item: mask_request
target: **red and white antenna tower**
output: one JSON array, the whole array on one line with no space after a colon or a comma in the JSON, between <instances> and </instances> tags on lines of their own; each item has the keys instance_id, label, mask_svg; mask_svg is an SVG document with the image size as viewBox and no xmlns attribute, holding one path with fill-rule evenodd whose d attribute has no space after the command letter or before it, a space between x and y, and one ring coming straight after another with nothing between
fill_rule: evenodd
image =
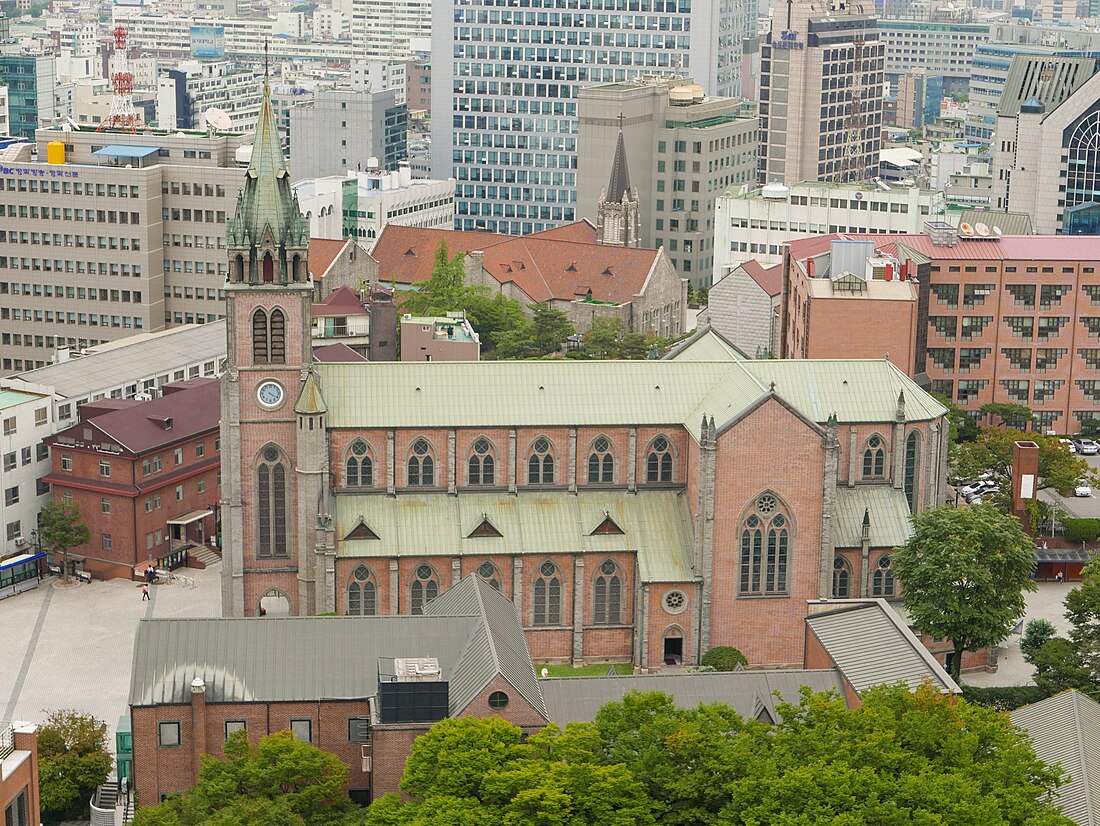
<instances>
[{"instance_id":1,"label":"red and white antenna tower","mask_svg":"<svg viewBox=\"0 0 1100 826\"><path fill-rule=\"evenodd\" d=\"M109 115L100 123L97 131L120 130L135 133L143 124L142 117L135 109L133 102L133 76L129 69L127 52L128 30L119 24L113 31L115 50L111 58L111 79L113 94Z\"/></svg>"}]
</instances>

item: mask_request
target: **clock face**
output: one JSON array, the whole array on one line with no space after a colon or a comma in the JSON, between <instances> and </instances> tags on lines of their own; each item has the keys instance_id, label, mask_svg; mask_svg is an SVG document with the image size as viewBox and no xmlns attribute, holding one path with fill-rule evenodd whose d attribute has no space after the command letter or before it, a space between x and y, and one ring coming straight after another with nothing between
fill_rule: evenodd
<instances>
[{"instance_id":1,"label":"clock face","mask_svg":"<svg viewBox=\"0 0 1100 826\"><path fill-rule=\"evenodd\" d=\"M269 380L260 384L257 390L257 397L261 405L267 408L276 408L283 402L284 396L284 391L281 385L274 381Z\"/></svg>"}]
</instances>

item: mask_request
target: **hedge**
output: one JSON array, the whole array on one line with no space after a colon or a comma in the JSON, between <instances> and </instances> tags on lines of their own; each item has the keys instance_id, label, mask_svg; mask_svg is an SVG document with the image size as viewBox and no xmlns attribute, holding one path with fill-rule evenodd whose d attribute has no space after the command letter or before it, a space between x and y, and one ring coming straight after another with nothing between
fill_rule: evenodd
<instances>
[{"instance_id":1,"label":"hedge","mask_svg":"<svg viewBox=\"0 0 1100 826\"><path fill-rule=\"evenodd\" d=\"M1072 542L1094 542L1100 534L1100 519L1094 518L1073 518L1063 517L1062 521L1065 539Z\"/></svg>"},{"instance_id":2,"label":"hedge","mask_svg":"<svg viewBox=\"0 0 1100 826\"><path fill-rule=\"evenodd\" d=\"M1048 691L1036 685L1006 686L1000 687L981 687L962 685L962 698L971 703L1002 711L1008 711L1043 700L1050 696Z\"/></svg>"}]
</instances>

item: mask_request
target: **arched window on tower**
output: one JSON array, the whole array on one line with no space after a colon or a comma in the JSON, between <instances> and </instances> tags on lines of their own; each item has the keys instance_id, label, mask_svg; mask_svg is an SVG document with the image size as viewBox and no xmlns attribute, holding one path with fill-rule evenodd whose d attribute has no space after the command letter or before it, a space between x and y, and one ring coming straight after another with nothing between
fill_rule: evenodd
<instances>
[{"instance_id":1,"label":"arched window on tower","mask_svg":"<svg viewBox=\"0 0 1100 826\"><path fill-rule=\"evenodd\" d=\"M431 453L431 447L426 440L421 438L414 441L407 462L407 485L411 487L429 487L434 486L434 460Z\"/></svg>"},{"instance_id":2,"label":"arched window on tower","mask_svg":"<svg viewBox=\"0 0 1100 826\"><path fill-rule=\"evenodd\" d=\"M468 484L472 486L491 486L495 484L495 461L492 452L492 446L488 439L480 436L473 444L471 454L468 460Z\"/></svg>"},{"instance_id":3,"label":"arched window on tower","mask_svg":"<svg viewBox=\"0 0 1100 826\"><path fill-rule=\"evenodd\" d=\"M270 444L262 450L256 471L257 558L284 558L289 556L287 538L287 467L278 448Z\"/></svg>"},{"instance_id":4,"label":"arched window on tower","mask_svg":"<svg viewBox=\"0 0 1100 826\"><path fill-rule=\"evenodd\" d=\"M892 565L892 558L888 555L883 555L878 561L872 580L872 596L889 598L896 596L896 589L894 573Z\"/></svg>"},{"instance_id":5,"label":"arched window on tower","mask_svg":"<svg viewBox=\"0 0 1100 826\"><path fill-rule=\"evenodd\" d=\"M849 598L851 595L851 566L843 556L834 556L832 594L833 598Z\"/></svg>"},{"instance_id":6,"label":"arched window on tower","mask_svg":"<svg viewBox=\"0 0 1100 826\"><path fill-rule=\"evenodd\" d=\"M265 283L273 283L274 279L274 260L270 252L266 252L262 260L262 281Z\"/></svg>"},{"instance_id":7,"label":"arched window on tower","mask_svg":"<svg viewBox=\"0 0 1100 826\"><path fill-rule=\"evenodd\" d=\"M594 484L608 484L614 482L614 458L612 454L610 441L603 435L594 440L588 461L588 482Z\"/></svg>"},{"instance_id":8,"label":"arched window on tower","mask_svg":"<svg viewBox=\"0 0 1100 826\"><path fill-rule=\"evenodd\" d=\"M528 461L528 483L532 485L552 485L554 481L554 457L549 440L544 437L539 437L533 442Z\"/></svg>"},{"instance_id":9,"label":"arched window on tower","mask_svg":"<svg viewBox=\"0 0 1100 826\"><path fill-rule=\"evenodd\" d=\"M238 254L235 258L234 266L235 274L235 280L239 283L243 283L245 279L245 272L244 255Z\"/></svg>"},{"instance_id":10,"label":"arched window on tower","mask_svg":"<svg viewBox=\"0 0 1100 826\"><path fill-rule=\"evenodd\" d=\"M920 435L914 430L907 438L905 445L905 464L903 480L903 488L911 514L915 512L917 497L920 460Z\"/></svg>"},{"instance_id":11,"label":"arched window on tower","mask_svg":"<svg viewBox=\"0 0 1100 826\"><path fill-rule=\"evenodd\" d=\"M364 565L358 565L353 572L347 589L347 615L373 616L377 614L377 591L371 571Z\"/></svg>"},{"instance_id":12,"label":"arched window on tower","mask_svg":"<svg viewBox=\"0 0 1100 826\"><path fill-rule=\"evenodd\" d=\"M269 364L268 316L263 308L257 308L252 314L253 364Z\"/></svg>"},{"instance_id":13,"label":"arched window on tower","mask_svg":"<svg viewBox=\"0 0 1100 826\"><path fill-rule=\"evenodd\" d=\"M617 564L612 560L608 559L602 563L594 583L594 615L593 620L595 624L617 624L621 623L622 607L622 580Z\"/></svg>"},{"instance_id":14,"label":"arched window on tower","mask_svg":"<svg viewBox=\"0 0 1100 826\"><path fill-rule=\"evenodd\" d=\"M753 507L743 519L740 536L740 565L739 594L785 594L788 590L788 567L793 545L791 538L793 530L790 519L776 496L769 493L758 497Z\"/></svg>"},{"instance_id":15,"label":"arched window on tower","mask_svg":"<svg viewBox=\"0 0 1100 826\"><path fill-rule=\"evenodd\" d=\"M657 436L651 444L646 463L646 482L655 483L673 482L673 458L671 452L671 446L667 438L663 436Z\"/></svg>"},{"instance_id":16,"label":"arched window on tower","mask_svg":"<svg viewBox=\"0 0 1100 826\"><path fill-rule=\"evenodd\" d=\"M362 440L356 440L349 448L345 464L345 479L344 483L346 487L370 487L374 485L373 472L373 464L367 444Z\"/></svg>"},{"instance_id":17,"label":"arched window on tower","mask_svg":"<svg viewBox=\"0 0 1100 826\"><path fill-rule=\"evenodd\" d=\"M271 311L269 324L270 350L270 364L286 364L286 334L285 315L281 309L276 308Z\"/></svg>"},{"instance_id":18,"label":"arched window on tower","mask_svg":"<svg viewBox=\"0 0 1100 826\"><path fill-rule=\"evenodd\" d=\"M540 566L538 575L534 582L533 595L533 625L540 626L555 626L561 624L562 608L562 580L557 567L554 563L548 560Z\"/></svg>"},{"instance_id":19,"label":"arched window on tower","mask_svg":"<svg viewBox=\"0 0 1100 826\"><path fill-rule=\"evenodd\" d=\"M864 479L885 478L885 448L883 440L879 435L875 434L867 440L862 457L862 475Z\"/></svg>"},{"instance_id":20,"label":"arched window on tower","mask_svg":"<svg viewBox=\"0 0 1100 826\"><path fill-rule=\"evenodd\" d=\"M419 615L423 613L424 606L438 595L439 591L438 579L433 568L427 564L422 564L416 567L410 589L410 614Z\"/></svg>"}]
</instances>

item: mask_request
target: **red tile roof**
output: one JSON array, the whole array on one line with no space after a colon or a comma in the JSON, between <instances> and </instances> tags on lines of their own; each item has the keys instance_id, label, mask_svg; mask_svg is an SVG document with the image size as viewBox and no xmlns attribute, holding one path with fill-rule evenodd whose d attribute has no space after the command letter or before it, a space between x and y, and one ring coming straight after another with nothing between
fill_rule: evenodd
<instances>
[{"instance_id":1,"label":"red tile roof","mask_svg":"<svg viewBox=\"0 0 1100 826\"><path fill-rule=\"evenodd\" d=\"M331 363L362 362L368 359L342 342L313 348L314 357L318 362Z\"/></svg>"},{"instance_id":2,"label":"red tile roof","mask_svg":"<svg viewBox=\"0 0 1100 826\"><path fill-rule=\"evenodd\" d=\"M214 378L189 380L184 388L166 386L162 397L116 410L100 413L58 434L71 436L75 430L91 427L133 453L139 454L187 439L203 432L217 430L220 419L220 381ZM171 418L171 429L165 429L165 420Z\"/></svg>"},{"instance_id":3,"label":"red tile roof","mask_svg":"<svg viewBox=\"0 0 1100 826\"><path fill-rule=\"evenodd\" d=\"M312 315L317 316L334 316L367 315L368 311L360 294L346 286L341 286L328 295L323 301L312 306Z\"/></svg>"},{"instance_id":4,"label":"red tile roof","mask_svg":"<svg viewBox=\"0 0 1100 826\"><path fill-rule=\"evenodd\" d=\"M1045 236L1030 235L1008 236L978 240L961 238L955 246L935 246L927 234L905 234L887 235L850 233L802 238L789 242L792 256L800 261L828 250L832 241L840 238L875 241L876 249L893 252L901 244L931 259L973 260L1066 261L1087 261L1100 262L1100 236L1049 235Z\"/></svg>"},{"instance_id":5,"label":"red tile roof","mask_svg":"<svg viewBox=\"0 0 1100 826\"><path fill-rule=\"evenodd\" d=\"M484 270L502 284L513 282L535 301L568 300L584 297L591 288L593 300L623 304L642 291L660 252L654 249L616 247L550 237L543 233L519 237L477 232L466 232L388 225L371 254L380 263L379 280L384 283L414 284L429 279L440 238L446 241L449 253L484 251Z\"/></svg>"},{"instance_id":6,"label":"red tile roof","mask_svg":"<svg viewBox=\"0 0 1100 826\"><path fill-rule=\"evenodd\" d=\"M333 263L339 256L347 244L351 243L351 239L339 240L311 238L309 246L309 267L314 279L319 280L325 276Z\"/></svg>"},{"instance_id":7,"label":"red tile roof","mask_svg":"<svg viewBox=\"0 0 1100 826\"><path fill-rule=\"evenodd\" d=\"M596 237L595 226L585 218L572 223L534 233L526 237L574 241L589 243L596 243Z\"/></svg>"},{"instance_id":8,"label":"red tile roof","mask_svg":"<svg viewBox=\"0 0 1100 826\"><path fill-rule=\"evenodd\" d=\"M782 265L778 264L765 269L756 259L750 259L739 266L757 283L759 287L772 297L779 295L782 287Z\"/></svg>"}]
</instances>

